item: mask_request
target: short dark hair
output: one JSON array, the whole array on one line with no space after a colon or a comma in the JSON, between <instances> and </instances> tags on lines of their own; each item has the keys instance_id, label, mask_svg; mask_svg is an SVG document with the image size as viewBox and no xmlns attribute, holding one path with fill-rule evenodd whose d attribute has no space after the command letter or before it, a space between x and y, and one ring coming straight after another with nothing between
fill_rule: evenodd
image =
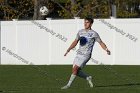
<instances>
[{"instance_id":1,"label":"short dark hair","mask_svg":"<svg viewBox=\"0 0 140 93\"><path fill-rule=\"evenodd\" d=\"M85 20L87 20L91 23L95 22L94 21L94 19L92 18L86 17Z\"/></svg>"}]
</instances>

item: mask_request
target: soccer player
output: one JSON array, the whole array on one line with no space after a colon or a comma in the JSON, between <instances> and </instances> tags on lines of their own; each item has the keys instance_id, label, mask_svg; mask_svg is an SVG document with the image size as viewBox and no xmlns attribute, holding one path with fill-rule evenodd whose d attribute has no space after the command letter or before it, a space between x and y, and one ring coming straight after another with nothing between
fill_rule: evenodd
<instances>
[{"instance_id":1,"label":"soccer player","mask_svg":"<svg viewBox=\"0 0 140 93\"><path fill-rule=\"evenodd\" d=\"M91 29L91 27L93 23L94 20L91 18L85 18L84 21L84 26L85 28L80 30L77 34L76 38L67 50L65 54L63 55L65 56L69 53L71 49L72 49L76 46L79 41L80 43L79 48L77 52L77 54L74 60L73 65L72 73L70 78L67 84L68 85L66 85L60 89L65 89L69 88L76 77L76 76L80 76L79 77L84 79L88 81L90 87L92 88L93 86L92 80L92 76L87 75L86 73L82 72L82 69L90 59L91 57L93 47L95 42L98 42L101 46L107 53L109 56L111 53L108 49L104 42L103 42L98 34L98 33Z\"/></svg>"}]
</instances>

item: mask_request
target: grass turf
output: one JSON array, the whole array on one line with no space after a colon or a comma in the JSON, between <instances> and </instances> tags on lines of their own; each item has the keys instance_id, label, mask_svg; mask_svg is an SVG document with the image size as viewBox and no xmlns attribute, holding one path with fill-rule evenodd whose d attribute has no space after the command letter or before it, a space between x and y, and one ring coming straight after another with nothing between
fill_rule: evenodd
<instances>
[{"instance_id":1,"label":"grass turf","mask_svg":"<svg viewBox=\"0 0 140 93\"><path fill-rule=\"evenodd\" d=\"M95 84L94 88L89 88L88 84L87 84L86 80L82 79L78 77L75 80L72 85L72 87L66 90L61 90L60 88L66 84L68 80L71 73L71 67L73 66L63 66L65 65L57 66L56 65L50 66L44 66L46 65L40 66L34 66L28 65L28 66L8 65L0 65L0 93L140 93L140 66L102 66L104 65L96 66L87 66L82 70L85 72L89 74L94 77L94 84Z\"/></svg>"}]
</instances>

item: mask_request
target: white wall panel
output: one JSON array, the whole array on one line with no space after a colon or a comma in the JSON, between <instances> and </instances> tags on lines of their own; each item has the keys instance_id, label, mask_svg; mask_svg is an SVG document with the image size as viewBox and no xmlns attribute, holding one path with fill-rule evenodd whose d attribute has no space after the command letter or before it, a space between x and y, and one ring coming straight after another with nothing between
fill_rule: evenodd
<instances>
[{"instance_id":1,"label":"white wall panel","mask_svg":"<svg viewBox=\"0 0 140 93\"><path fill-rule=\"evenodd\" d=\"M66 57L63 56L67 49L75 38L78 31L79 30L84 28L83 21L83 19L69 19L65 20L44 20L34 21L40 24L40 25L45 27L50 31L46 31L45 29L38 26L31 21L1 21L1 64L27 64L5 51L7 50L7 49L28 61L28 63L32 62L33 64L40 65L49 65L62 64L60 65L67 64L72 64L74 58L76 54L76 51L72 50L70 52ZM110 56L106 54L106 52L102 49L98 43L95 43L94 50L93 48L92 58L93 58L101 63L105 64L126 65L140 65L140 30L139 32L140 26L140 19L101 19L105 22L103 22L99 19L95 19L95 21L92 27L92 29L93 29L98 32L102 40L108 47L111 51L111 55ZM111 29L107 23L112 24L110 25L116 27L119 29L126 33L126 34L123 35L115 30L116 29ZM126 37L128 33L134 36L139 40L135 42ZM95 63L94 63L90 60L88 64L97 64ZM2 47L6 47L6 50L2 50ZM61 34L64 39L62 41L61 38ZM52 33L49 32L54 32L52 36ZM78 46L75 48L78 49Z\"/></svg>"}]
</instances>

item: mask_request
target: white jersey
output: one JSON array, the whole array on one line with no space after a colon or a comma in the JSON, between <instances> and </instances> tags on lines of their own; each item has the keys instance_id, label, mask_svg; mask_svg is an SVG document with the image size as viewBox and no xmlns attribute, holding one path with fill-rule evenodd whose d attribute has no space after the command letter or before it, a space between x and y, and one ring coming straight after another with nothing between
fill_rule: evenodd
<instances>
[{"instance_id":1,"label":"white jersey","mask_svg":"<svg viewBox=\"0 0 140 93\"><path fill-rule=\"evenodd\" d=\"M76 39L80 41L79 49L77 50L77 54L78 56L82 55L90 57L92 53L92 50L95 42L98 41L96 42L101 42L100 35L99 37L98 33L93 30L85 31L87 30L84 29L80 30L77 34Z\"/></svg>"}]
</instances>

